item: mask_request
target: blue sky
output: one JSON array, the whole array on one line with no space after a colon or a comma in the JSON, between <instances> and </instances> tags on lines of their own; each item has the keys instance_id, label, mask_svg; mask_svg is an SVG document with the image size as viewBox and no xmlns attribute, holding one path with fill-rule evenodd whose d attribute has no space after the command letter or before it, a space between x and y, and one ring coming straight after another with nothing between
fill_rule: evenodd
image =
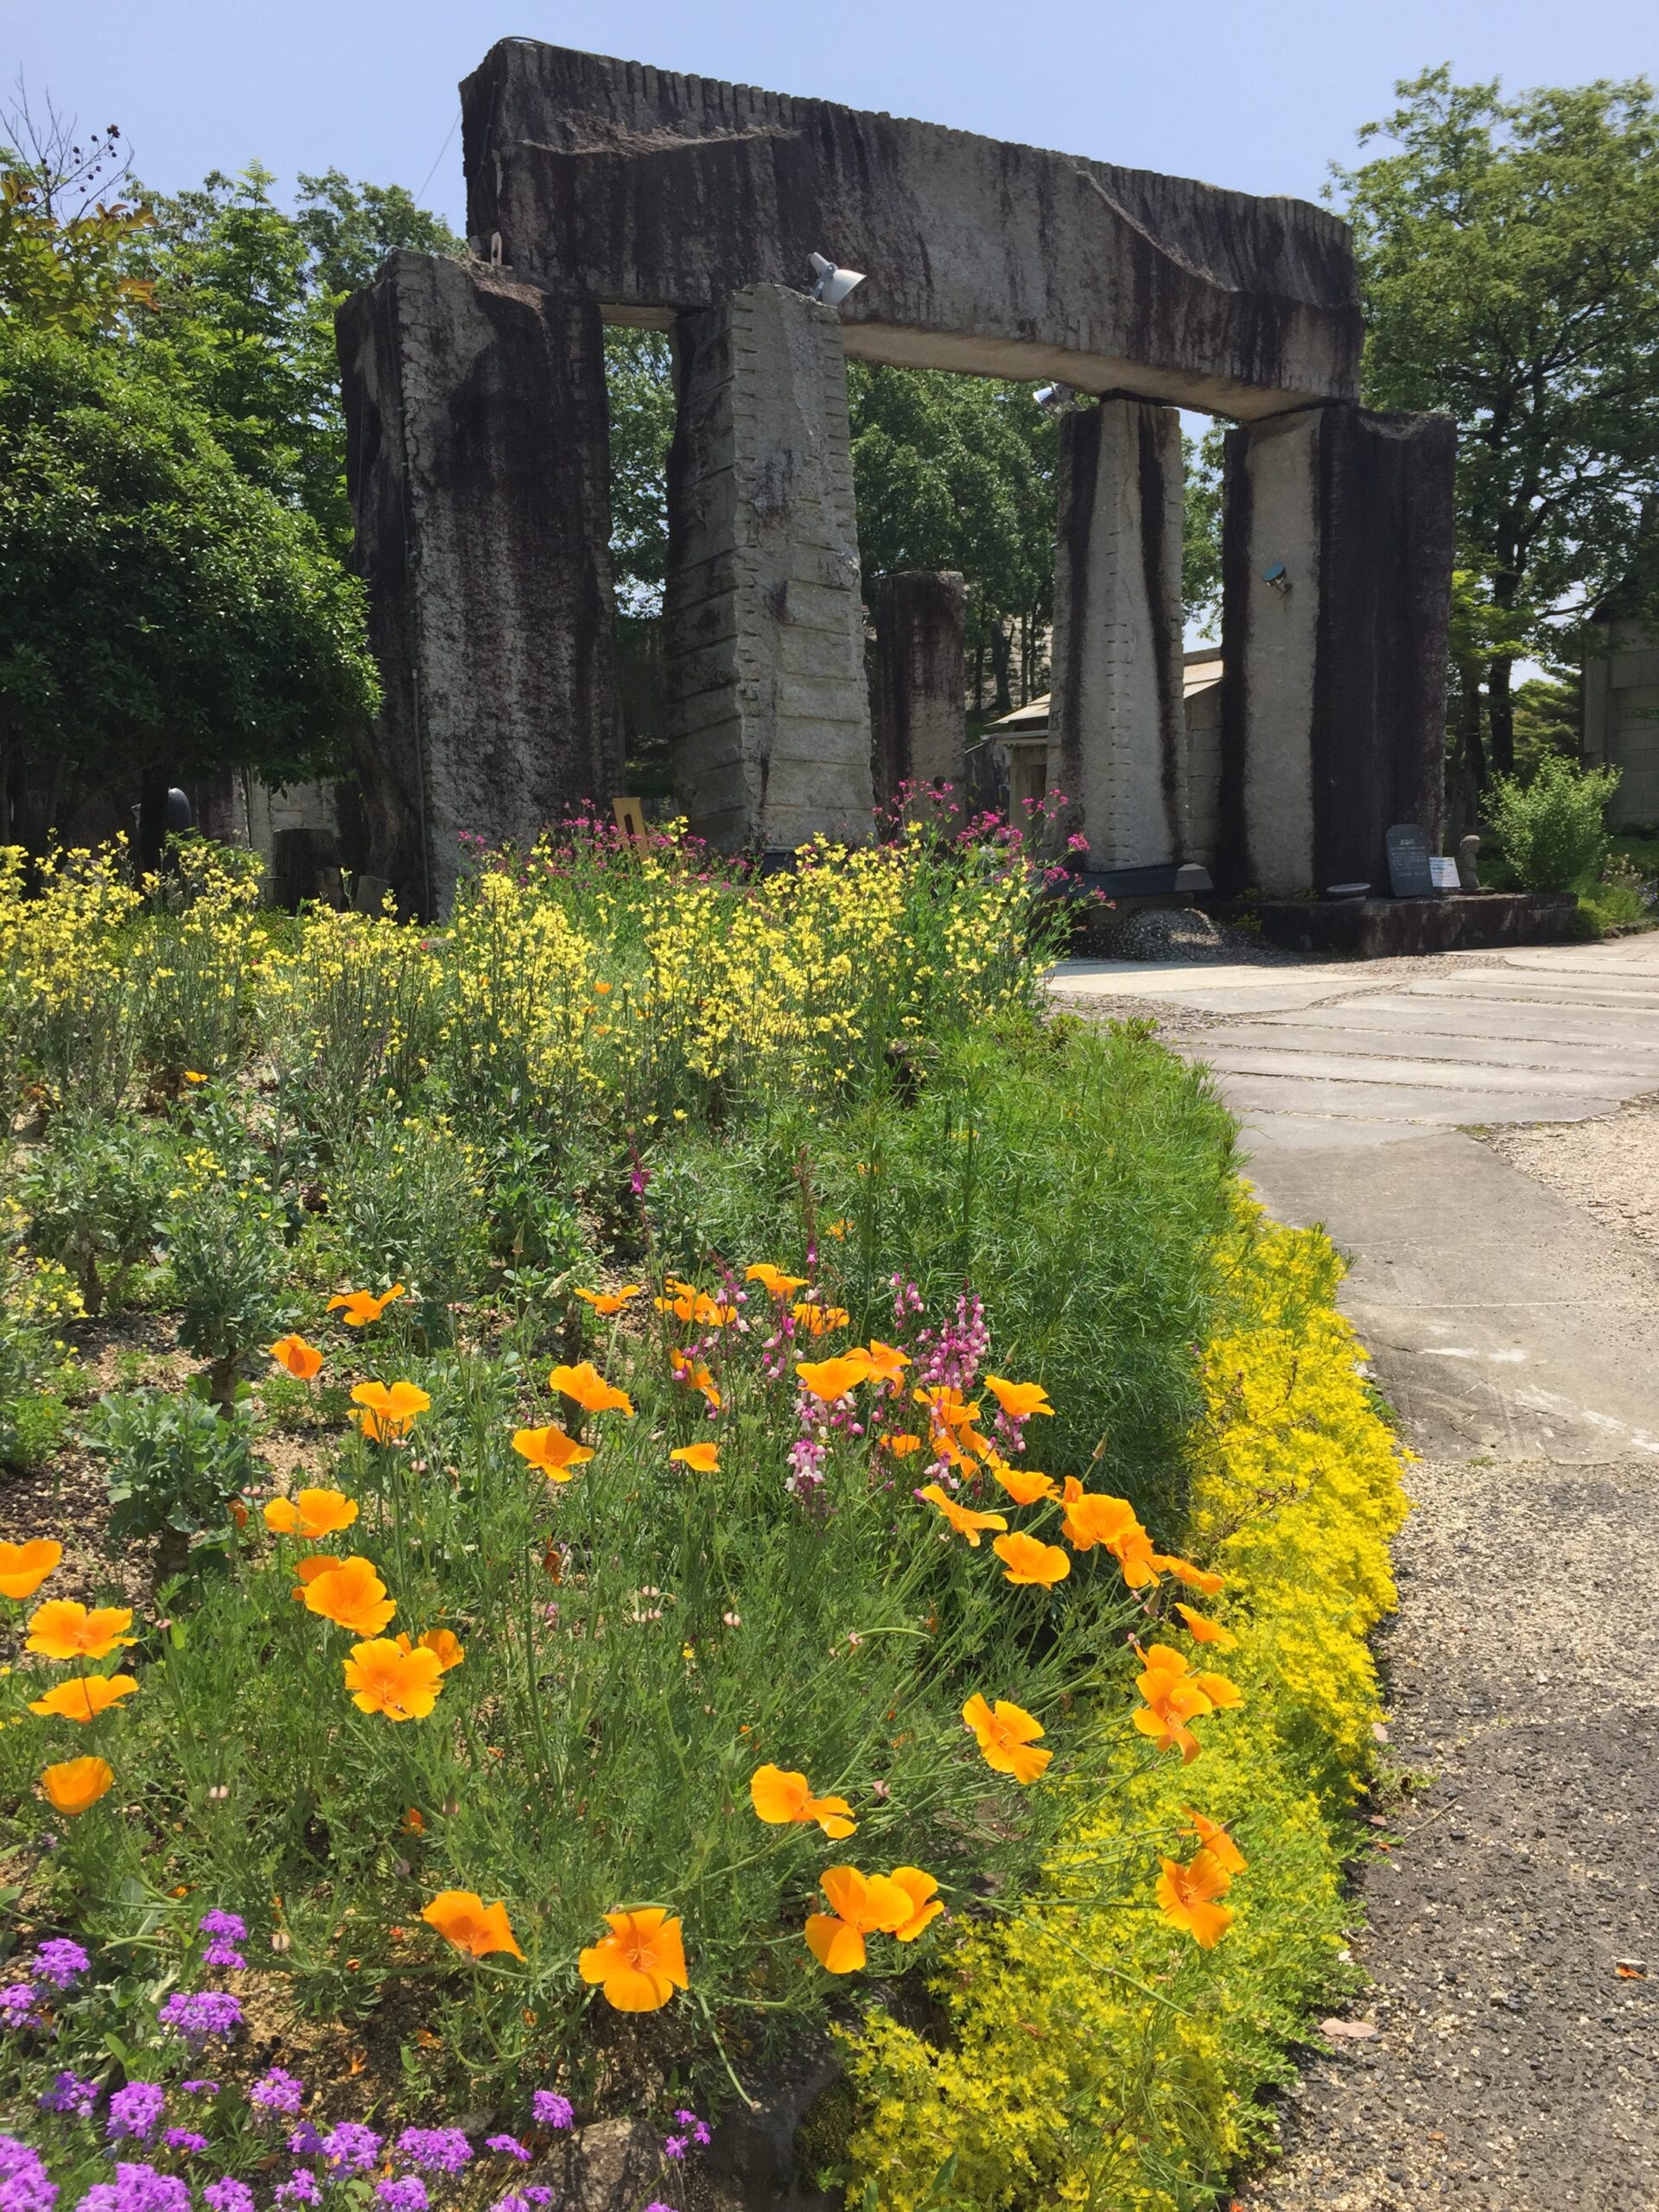
<instances>
[{"instance_id":1,"label":"blue sky","mask_svg":"<svg viewBox=\"0 0 1659 2212\"><path fill-rule=\"evenodd\" d=\"M1316 0L1315 5L1213 0L1159 6L1144 1L842 0L832 9L750 0L695 7L650 0L518 0L512 10L427 0L3 0L0 80L17 75L86 126L120 124L149 183L168 190L258 157L288 184L297 170L340 167L354 177L410 185L459 226L463 210L458 133L443 149L457 110L454 86L498 35L519 34L794 93L812 94L1259 192L1317 195L1331 159L1351 156L1357 125L1387 111L1395 79L1446 60L1465 79L1499 75L1512 87L1659 69L1659 17L1650 0Z\"/></svg>"}]
</instances>

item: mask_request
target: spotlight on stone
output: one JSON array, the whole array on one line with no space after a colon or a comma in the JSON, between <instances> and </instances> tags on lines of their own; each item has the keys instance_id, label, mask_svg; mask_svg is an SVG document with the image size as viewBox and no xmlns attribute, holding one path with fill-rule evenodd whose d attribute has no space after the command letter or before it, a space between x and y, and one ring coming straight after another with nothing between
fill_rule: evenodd
<instances>
[{"instance_id":1,"label":"spotlight on stone","mask_svg":"<svg viewBox=\"0 0 1659 2212\"><path fill-rule=\"evenodd\" d=\"M1076 403L1076 395L1072 388L1064 383L1056 383L1039 388L1034 394L1035 402L1042 410L1052 416L1058 416L1066 411Z\"/></svg>"},{"instance_id":2,"label":"spotlight on stone","mask_svg":"<svg viewBox=\"0 0 1659 2212\"><path fill-rule=\"evenodd\" d=\"M815 251L809 256L815 277L812 297L830 307L837 306L865 279L864 273L840 267Z\"/></svg>"}]
</instances>

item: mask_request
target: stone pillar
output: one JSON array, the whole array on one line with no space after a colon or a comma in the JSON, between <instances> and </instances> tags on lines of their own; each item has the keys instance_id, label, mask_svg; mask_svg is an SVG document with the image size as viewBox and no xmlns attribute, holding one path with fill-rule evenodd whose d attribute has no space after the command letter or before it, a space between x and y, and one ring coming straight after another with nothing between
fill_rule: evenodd
<instances>
[{"instance_id":1,"label":"stone pillar","mask_svg":"<svg viewBox=\"0 0 1659 2212\"><path fill-rule=\"evenodd\" d=\"M723 849L791 850L817 833L861 841L871 836L870 726L843 353L835 312L781 285L753 285L678 324L679 412L669 470L670 554L665 599L666 714L678 791L693 830Z\"/></svg>"},{"instance_id":2,"label":"stone pillar","mask_svg":"<svg viewBox=\"0 0 1659 2212\"><path fill-rule=\"evenodd\" d=\"M453 897L460 835L527 841L578 799L607 804L620 787L623 764L613 672L607 422L601 323L594 302L532 286L487 264L399 251L338 312L337 336L344 386L357 566L368 582L370 634L385 685L383 708L359 749L372 872L391 880L404 911L441 915Z\"/></svg>"},{"instance_id":3,"label":"stone pillar","mask_svg":"<svg viewBox=\"0 0 1659 2212\"><path fill-rule=\"evenodd\" d=\"M965 633L965 580L956 571L903 571L880 578L874 591L875 664L872 709L878 796L890 802L903 784L950 783L961 798L966 771Z\"/></svg>"},{"instance_id":4,"label":"stone pillar","mask_svg":"<svg viewBox=\"0 0 1659 2212\"><path fill-rule=\"evenodd\" d=\"M1217 879L1223 888L1283 895L1362 880L1387 893L1386 831L1392 823L1419 823L1437 851L1443 828L1446 657L1454 537L1455 426L1449 416L1373 411L1344 404L1281 416L1230 432L1226 442L1223 628L1222 760Z\"/></svg>"},{"instance_id":5,"label":"stone pillar","mask_svg":"<svg viewBox=\"0 0 1659 2212\"><path fill-rule=\"evenodd\" d=\"M1086 836L1089 868L1101 869L1173 864L1184 857L1186 752L1182 701L1182 458L1179 415L1171 408L1114 397L1065 414L1060 423L1052 673L1047 783L1068 798L1058 834Z\"/></svg>"}]
</instances>

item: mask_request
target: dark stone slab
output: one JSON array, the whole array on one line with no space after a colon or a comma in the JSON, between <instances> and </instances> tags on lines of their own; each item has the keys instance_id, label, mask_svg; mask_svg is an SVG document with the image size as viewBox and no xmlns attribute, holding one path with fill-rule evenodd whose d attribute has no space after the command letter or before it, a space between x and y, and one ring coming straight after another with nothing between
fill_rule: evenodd
<instances>
[{"instance_id":1,"label":"dark stone slab","mask_svg":"<svg viewBox=\"0 0 1659 2212\"><path fill-rule=\"evenodd\" d=\"M1306 400L1354 397L1363 328L1349 229L1330 213L1291 198L1265 198L911 122L515 39L498 42L461 89L469 231L478 249L518 269L580 283L625 319L708 307L757 282L803 286L815 250L867 274L841 310L849 352L871 359L1016 377L1059 377L1084 390L1120 390L1249 418Z\"/></svg>"},{"instance_id":2,"label":"dark stone slab","mask_svg":"<svg viewBox=\"0 0 1659 2212\"><path fill-rule=\"evenodd\" d=\"M398 251L337 315L358 569L368 582L370 638L382 671L385 702L358 749L372 872L391 880L402 912L442 913L454 893L460 833L526 840L580 798L607 803L620 784L621 747L613 671L607 423L601 322L594 302L527 284L481 264Z\"/></svg>"},{"instance_id":3,"label":"dark stone slab","mask_svg":"<svg viewBox=\"0 0 1659 2212\"><path fill-rule=\"evenodd\" d=\"M890 801L906 783L950 782L961 798L965 775L966 728L964 668L965 583L960 572L912 570L881 577L874 590L875 655L872 698L872 725L878 798Z\"/></svg>"},{"instance_id":4,"label":"dark stone slab","mask_svg":"<svg viewBox=\"0 0 1659 2212\"><path fill-rule=\"evenodd\" d=\"M1390 894L1396 898L1421 898L1434 895L1437 890L1430 865L1430 847L1424 830L1414 823L1392 825L1385 834Z\"/></svg>"},{"instance_id":5,"label":"dark stone slab","mask_svg":"<svg viewBox=\"0 0 1659 2212\"><path fill-rule=\"evenodd\" d=\"M1576 934L1577 899L1572 893L1448 893L1421 899L1403 898L1270 901L1255 908L1266 941L1292 950L1368 958L1567 941Z\"/></svg>"}]
</instances>

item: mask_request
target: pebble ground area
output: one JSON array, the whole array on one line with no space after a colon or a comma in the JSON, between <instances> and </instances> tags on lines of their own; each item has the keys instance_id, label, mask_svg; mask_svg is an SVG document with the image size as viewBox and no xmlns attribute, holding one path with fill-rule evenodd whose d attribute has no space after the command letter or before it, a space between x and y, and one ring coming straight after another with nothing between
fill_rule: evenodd
<instances>
[{"instance_id":1,"label":"pebble ground area","mask_svg":"<svg viewBox=\"0 0 1659 2212\"><path fill-rule=\"evenodd\" d=\"M1279 1218L1325 1224L1352 1263L1344 1298L1417 1459L1408 1473L1415 1508L1395 1550L1402 1603L1379 1643L1389 1708L1386 1762L1408 1786L1384 1795L1375 1851L1357 1869L1355 1955L1369 1983L1320 2032L1280 2112L1281 2154L1243 2190L1244 2212L1389 2212L1421 2204L1521 2212L1659 2212L1659 937L1599 945L1367 964L1069 962L1052 979L1058 1002L1097 1018L1152 1014L1173 1046L1211 1066L1243 1126L1248 1174Z\"/></svg>"}]
</instances>

